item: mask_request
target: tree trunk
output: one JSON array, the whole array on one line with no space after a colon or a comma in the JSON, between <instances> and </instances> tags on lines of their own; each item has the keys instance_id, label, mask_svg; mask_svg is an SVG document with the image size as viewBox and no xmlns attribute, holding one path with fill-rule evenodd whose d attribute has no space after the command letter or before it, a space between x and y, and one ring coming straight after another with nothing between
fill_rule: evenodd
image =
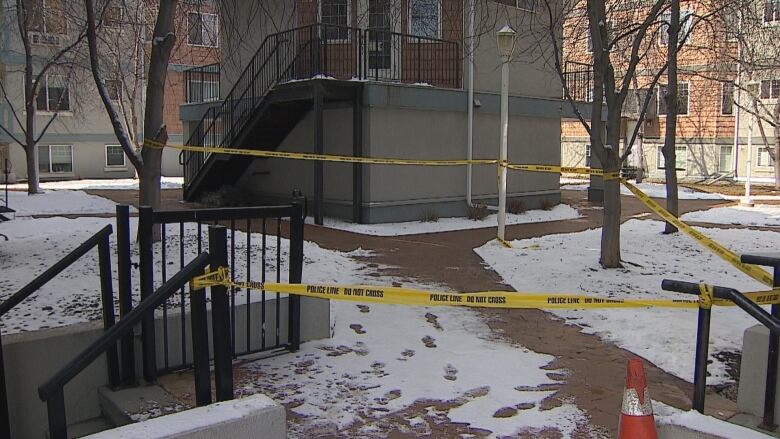
<instances>
[{"instance_id":1,"label":"tree trunk","mask_svg":"<svg viewBox=\"0 0 780 439\"><path fill-rule=\"evenodd\" d=\"M620 245L621 206L620 191L620 182L616 179L605 179L603 196L604 200L603 221L601 241L601 254L600 263L605 268L622 268ZM618 123L607 125L606 144L612 148L605 148L605 154L601 160L602 168L605 174L620 172L620 157L619 152L620 132Z\"/></svg>"},{"instance_id":2,"label":"tree trunk","mask_svg":"<svg viewBox=\"0 0 780 439\"><path fill-rule=\"evenodd\" d=\"M39 181L39 160L37 143L35 139L35 123L36 119L35 94L36 87L41 88L33 82L33 58L27 31L27 12L22 2L17 1L17 20L25 51L24 82L25 110L25 143L24 148L26 155L27 178L28 184L28 195L37 194L40 192Z\"/></svg>"},{"instance_id":3,"label":"tree trunk","mask_svg":"<svg viewBox=\"0 0 780 439\"><path fill-rule=\"evenodd\" d=\"M665 158L665 166L667 210L676 217L678 216L678 199L676 165L676 133L678 106L677 49L679 39L680 21L680 7L679 0L672 0L671 5L670 23L668 27L669 35L667 47L668 53L668 66L667 75L668 81L665 99L667 110L665 138L663 149L663 154ZM678 231L676 227L666 222L664 233L674 233Z\"/></svg>"},{"instance_id":4,"label":"tree trunk","mask_svg":"<svg viewBox=\"0 0 780 439\"><path fill-rule=\"evenodd\" d=\"M774 108L774 144L774 152L773 157L774 163L775 185L775 189L780 189L780 124L779 126L780 119L780 101L779 99ZM767 144L767 148L769 147Z\"/></svg>"}]
</instances>

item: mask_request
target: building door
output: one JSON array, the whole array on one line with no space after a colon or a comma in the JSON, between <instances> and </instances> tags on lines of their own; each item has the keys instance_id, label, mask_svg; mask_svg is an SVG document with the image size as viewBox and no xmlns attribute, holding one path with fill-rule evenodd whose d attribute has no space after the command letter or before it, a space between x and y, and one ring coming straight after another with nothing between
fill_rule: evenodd
<instances>
[{"instance_id":1,"label":"building door","mask_svg":"<svg viewBox=\"0 0 780 439\"><path fill-rule=\"evenodd\" d=\"M401 37L396 33L400 26L400 2L396 0L361 0L362 6L358 16L361 27L365 29L365 74L369 79L384 80L400 80L400 70L397 63L400 58Z\"/></svg>"}]
</instances>

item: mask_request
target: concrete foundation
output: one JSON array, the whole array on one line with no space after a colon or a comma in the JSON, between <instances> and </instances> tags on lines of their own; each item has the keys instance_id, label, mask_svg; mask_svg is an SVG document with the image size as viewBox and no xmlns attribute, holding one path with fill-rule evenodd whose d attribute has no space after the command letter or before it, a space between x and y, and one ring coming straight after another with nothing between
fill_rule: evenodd
<instances>
[{"instance_id":1,"label":"concrete foundation","mask_svg":"<svg viewBox=\"0 0 780 439\"><path fill-rule=\"evenodd\" d=\"M756 325L747 329L744 334L742 352L742 356L738 394L738 408L740 412L746 413L761 418L763 415L768 353L769 331L762 325ZM776 403L774 410L776 420L780 418L780 404ZM776 390L780 396L780 383Z\"/></svg>"},{"instance_id":2,"label":"concrete foundation","mask_svg":"<svg viewBox=\"0 0 780 439\"><path fill-rule=\"evenodd\" d=\"M271 439L282 439L286 437L286 420L284 407L263 395L255 395L247 398L219 403L169 415L87 436L90 439L134 439L138 438L157 439L251 439L259 437Z\"/></svg>"}]
</instances>

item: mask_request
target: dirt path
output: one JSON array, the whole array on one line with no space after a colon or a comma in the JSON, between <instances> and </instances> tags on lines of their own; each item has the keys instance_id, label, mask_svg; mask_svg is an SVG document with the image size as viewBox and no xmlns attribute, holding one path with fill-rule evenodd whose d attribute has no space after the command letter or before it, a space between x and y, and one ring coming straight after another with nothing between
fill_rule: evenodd
<instances>
[{"instance_id":1,"label":"dirt path","mask_svg":"<svg viewBox=\"0 0 780 439\"><path fill-rule=\"evenodd\" d=\"M566 372L566 377L559 391L548 402L551 406L573 399L577 406L589 414L594 425L606 428L615 435L622 395L626 361L636 355L601 340L598 336L582 334L577 328L550 314L539 310L482 310L482 314L497 335L537 352L549 354L556 358L550 368ZM473 249L495 238L495 227L480 229L398 237L380 237L361 235L307 224L305 238L327 249L349 251L359 248L372 251L373 255L364 259L369 263L387 266L386 274L441 285L458 291L513 290L502 282L498 274L485 266ZM537 237L551 234L577 232L601 226L601 208L587 203L584 191L562 191L563 202L579 210L583 217L573 220L507 226L507 240ZM648 363L648 377L653 398L673 406L689 409L692 385L659 369ZM647 214L647 210L635 197L623 196L623 221L633 218L661 219ZM733 414L736 405L712 393L707 400L708 411L715 416L726 418ZM680 214L732 203L714 200L680 200ZM132 202L133 191L114 191L102 190L88 192L123 202ZM177 191L165 191L163 207L179 209L183 205L176 196Z\"/></svg>"}]
</instances>

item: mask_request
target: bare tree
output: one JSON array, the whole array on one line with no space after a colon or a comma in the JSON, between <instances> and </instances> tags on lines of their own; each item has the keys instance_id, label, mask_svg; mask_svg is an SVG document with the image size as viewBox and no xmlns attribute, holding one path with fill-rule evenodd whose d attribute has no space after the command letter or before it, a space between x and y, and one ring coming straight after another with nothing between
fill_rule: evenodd
<instances>
[{"instance_id":1,"label":"bare tree","mask_svg":"<svg viewBox=\"0 0 780 439\"><path fill-rule=\"evenodd\" d=\"M678 216L678 202L676 156L677 119L678 111L678 70L677 66L678 56L678 45L680 37L680 0L670 0L670 16L669 23L665 25L668 30L667 53L667 79L666 94L661 98L665 99L667 111L665 139L662 151L665 158L666 210L676 217ZM664 233L677 233L677 228L667 221Z\"/></svg>"},{"instance_id":2,"label":"bare tree","mask_svg":"<svg viewBox=\"0 0 780 439\"><path fill-rule=\"evenodd\" d=\"M70 104L69 81L73 78L77 53L85 36L83 22L70 8L67 2L52 2L44 7L43 3L30 0L16 0L13 8L13 14L24 61L22 69L23 77L23 109L14 104L16 94L0 81L0 93L13 115L13 121L22 133L21 137L14 134L14 126L4 126L0 120L0 129L25 150L29 194L39 193L39 169L38 144L64 108L66 103ZM55 80L59 81L56 93L50 93L48 83L50 74L55 70L58 74ZM47 110L50 114L45 124L39 129L36 124L40 110ZM38 108L41 103L46 108Z\"/></svg>"}]
</instances>

